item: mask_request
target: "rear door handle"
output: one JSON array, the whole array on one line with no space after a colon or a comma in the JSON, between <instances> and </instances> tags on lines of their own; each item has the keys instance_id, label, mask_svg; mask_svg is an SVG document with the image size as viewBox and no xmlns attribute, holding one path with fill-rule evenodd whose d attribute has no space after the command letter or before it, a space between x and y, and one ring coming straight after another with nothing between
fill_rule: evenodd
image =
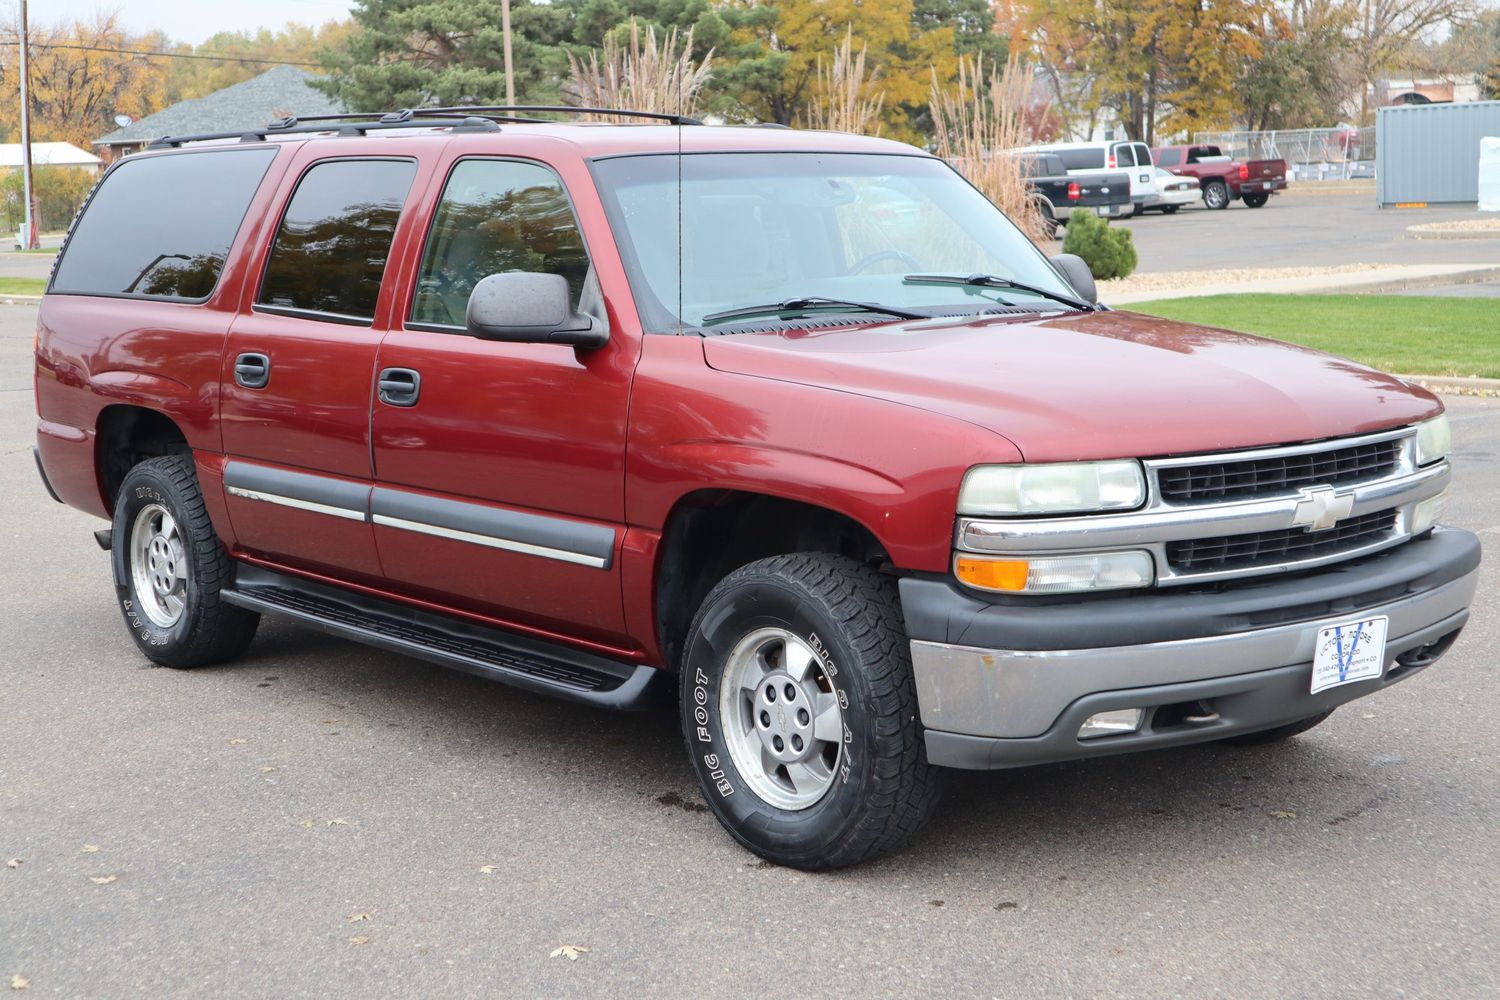
<instances>
[{"instance_id":1,"label":"rear door handle","mask_svg":"<svg viewBox=\"0 0 1500 1000\"><path fill-rule=\"evenodd\" d=\"M269 380L271 364L268 355L256 353L244 353L236 357L234 370L236 383L244 388L257 389L265 388Z\"/></svg>"},{"instance_id":2,"label":"rear door handle","mask_svg":"<svg viewBox=\"0 0 1500 1000\"><path fill-rule=\"evenodd\" d=\"M408 407L415 405L419 399L421 377L417 371L403 368L389 368L379 371L377 386L378 399L383 403L393 406Z\"/></svg>"}]
</instances>

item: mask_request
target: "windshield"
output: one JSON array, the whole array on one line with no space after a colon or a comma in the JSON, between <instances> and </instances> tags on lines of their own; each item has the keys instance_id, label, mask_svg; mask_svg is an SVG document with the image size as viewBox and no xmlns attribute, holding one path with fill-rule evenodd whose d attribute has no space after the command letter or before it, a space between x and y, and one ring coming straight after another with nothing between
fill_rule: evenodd
<instances>
[{"instance_id":1,"label":"windshield","mask_svg":"<svg viewBox=\"0 0 1500 1000\"><path fill-rule=\"evenodd\" d=\"M875 154L720 153L628 156L595 161L594 171L646 330L662 332L704 325L705 317L767 303L810 297L833 298L920 311L980 311L1001 300L1054 309L1056 305L1028 294L993 288L907 282L904 277L916 273L994 275L1068 295L1073 294L1029 240L995 207L942 161L925 157Z\"/></svg>"}]
</instances>

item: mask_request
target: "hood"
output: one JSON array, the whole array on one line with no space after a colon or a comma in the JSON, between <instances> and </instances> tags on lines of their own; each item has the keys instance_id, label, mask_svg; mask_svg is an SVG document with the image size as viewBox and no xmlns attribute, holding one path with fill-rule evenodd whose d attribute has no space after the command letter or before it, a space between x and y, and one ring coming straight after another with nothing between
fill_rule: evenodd
<instances>
[{"instance_id":1,"label":"hood","mask_svg":"<svg viewBox=\"0 0 1500 1000\"><path fill-rule=\"evenodd\" d=\"M952 416L1003 435L1031 462L1162 456L1302 442L1376 431L1417 421L1442 411L1434 395L1399 379L1337 357L1262 338L1124 312L1100 312L1026 321L1010 317L929 320L822 330L788 330L707 337L704 343L707 362L716 370L858 393Z\"/></svg>"}]
</instances>

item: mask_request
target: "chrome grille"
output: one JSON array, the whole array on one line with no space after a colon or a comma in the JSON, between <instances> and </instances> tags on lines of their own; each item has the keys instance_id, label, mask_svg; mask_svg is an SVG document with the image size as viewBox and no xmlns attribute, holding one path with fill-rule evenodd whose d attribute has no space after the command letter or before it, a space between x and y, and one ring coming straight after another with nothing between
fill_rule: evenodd
<instances>
[{"instance_id":1,"label":"chrome grille","mask_svg":"<svg viewBox=\"0 0 1500 1000\"><path fill-rule=\"evenodd\" d=\"M1396 524L1397 510L1391 509L1348 518L1336 523L1333 528L1319 532L1311 532L1298 528L1168 542L1166 546L1167 559L1173 570L1182 573L1196 573L1292 563L1329 556L1345 551L1362 548L1392 531Z\"/></svg>"},{"instance_id":2,"label":"chrome grille","mask_svg":"<svg viewBox=\"0 0 1500 1000\"><path fill-rule=\"evenodd\" d=\"M1218 461L1161 468L1158 473L1159 492L1165 502L1177 504L1218 502L1293 492L1305 486L1326 485L1345 485L1381 478L1396 469L1401 456L1402 440L1394 439L1318 452L1266 456L1237 461L1227 458Z\"/></svg>"}]
</instances>

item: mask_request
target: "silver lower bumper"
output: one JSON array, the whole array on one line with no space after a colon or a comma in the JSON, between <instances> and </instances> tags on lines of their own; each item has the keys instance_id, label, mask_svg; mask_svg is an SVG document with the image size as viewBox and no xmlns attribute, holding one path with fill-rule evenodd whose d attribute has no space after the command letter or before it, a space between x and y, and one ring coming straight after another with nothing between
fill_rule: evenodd
<instances>
[{"instance_id":1,"label":"silver lower bumper","mask_svg":"<svg viewBox=\"0 0 1500 1000\"><path fill-rule=\"evenodd\" d=\"M1318 628L1332 622L1379 615L1389 615L1387 653L1390 660L1405 650L1431 640L1434 627L1452 621L1454 629L1462 625L1477 586L1478 569L1449 583L1396 601L1348 610L1331 618L1210 637L1136 645L1064 650L1020 651L981 648L926 641L910 643L922 722L928 730L979 737L1021 739L1045 735L1069 706L1088 695L1230 677L1303 664L1309 672Z\"/></svg>"}]
</instances>

